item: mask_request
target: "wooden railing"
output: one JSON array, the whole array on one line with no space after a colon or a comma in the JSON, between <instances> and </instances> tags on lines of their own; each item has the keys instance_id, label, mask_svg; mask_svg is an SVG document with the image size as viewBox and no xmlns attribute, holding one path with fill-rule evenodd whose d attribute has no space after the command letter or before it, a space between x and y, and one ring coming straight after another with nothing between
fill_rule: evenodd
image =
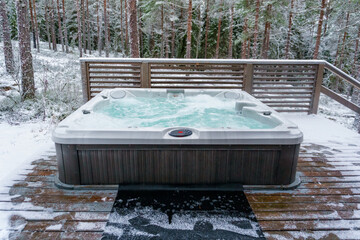
<instances>
[{"instance_id":1,"label":"wooden railing","mask_svg":"<svg viewBox=\"0 0 360 240\"><path fill-rule=\"evenodd\" d=\"M120 58L113 59L107 58L81 58L81 67L84 101L87 101L98 93L105 89L120 87L133 88L206 88L241 89L260 99L261 101L280 112L300 112L317 113L320 91L355 111L360 113L360 107L321 85L325 68L354 86L360 89L360 82L325 61L319 60L252 60L186 59L142 59Z\"/></svg>"}]
</instances>

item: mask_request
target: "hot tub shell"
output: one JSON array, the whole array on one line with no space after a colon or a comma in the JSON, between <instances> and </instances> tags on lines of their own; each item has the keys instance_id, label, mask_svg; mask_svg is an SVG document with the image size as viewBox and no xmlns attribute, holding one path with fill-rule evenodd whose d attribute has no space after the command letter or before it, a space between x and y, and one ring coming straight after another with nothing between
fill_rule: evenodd
<instances>
[{"instance_id":1,"label":"hot tub shell","mask_svg":"<svg viewBox=\"0 0 360 240\"><path fill-rule=\"evenodd\" d=\"M194 89L179 90L155 89L113 89L104 91L85 104L59 124L53 132L53 139L55 143L60 181L65 184L76 185L108 185L112 184L149 185L235 184L250 185L288 185L294 182L302 134L296 125L283 118L276 112L245 92L238 90L222 90ZM100 121L97 127L90 129L75 123L78 118L91 117L93 109L115 98L146 96L150 95L163 96L170 93L187 95L208 94L215 97L231 97L243 115L255 118L260 121L268 121L275 126L269 129L194 128L183 126L164 128L158 128L122 127L114 129L107 129L102 127ZM191 136L180 138L172 137L167 133L180 128L185 128L193 131Z\"/></svg>"}]
</instances>

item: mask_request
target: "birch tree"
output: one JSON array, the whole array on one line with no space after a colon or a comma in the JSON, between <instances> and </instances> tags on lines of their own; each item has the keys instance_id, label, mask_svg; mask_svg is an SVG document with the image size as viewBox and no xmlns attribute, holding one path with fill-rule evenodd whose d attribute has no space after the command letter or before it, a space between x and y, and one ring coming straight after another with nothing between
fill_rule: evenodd
<instances>
[{"instance_id":1,"label":"birch tree","mask_svg":"<svg viewBox=\"0 0 360 240\"><path fill-rule=\"evenodd\" d=\"M0 14L2 21L2 28L4 47L4 54L6 70L8 73L13 74L15 69L14 65L13 48L12 50L11 36L8 18L5 0L0 0Z\"/></svg>"},{"instance_id":2,"label":"birch tree","mask_svg":"<svg viewBox=\"0 0 360 240\"><path fill-rule=\"evenodd\" d=\"M109 28L107 14L107 0L104 0L104 27L105 31L104 32L105 36L104 34L105 42L105 51L106 57L109 57Z\"/></svg>"},{"instance_id":3,"label":"birch tree","mask_svg":"<svg viewBox=\"0 0 360 240\"><path fill-rule=\"evenodd\" d=\"M230 8L230 21L229 32L229 36L228 53L228 58L231 59L233 54L232 54L233 36L233 30L234 14L234 4L232 1Z\"/></svg>"},{"instance_id":4,"label":"birch tree","mask_svg":"<svg viewBox=\"0 0 360 240\"><path fill-rule=\"evenodd\" d=\"M27 13L28 11L27 0L16 0L17 21L18 33L19 45L21 68L21 87L22 91L21 93L22 99L30 99L35 97L35 88L33 68L31 49L30 38L29 21Z\"/></svg>"}]
</instances>

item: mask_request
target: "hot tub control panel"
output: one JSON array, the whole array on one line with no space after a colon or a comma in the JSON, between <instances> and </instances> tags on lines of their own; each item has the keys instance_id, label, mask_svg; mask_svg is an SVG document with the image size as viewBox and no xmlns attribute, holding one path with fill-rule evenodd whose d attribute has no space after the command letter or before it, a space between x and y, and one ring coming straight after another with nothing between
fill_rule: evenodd
<instances>
[{"instance_id":1,"label":"hot tub control panel","mask_svg":"<svg viewBox=\"0 0 360 240\"><path fill-rule=\"evenodd\" d=\"M188 129L178 129L171 131L169 134L170 136L175 137L186 137L192 135L192 131Z\"/></svg>"}]
</instances>

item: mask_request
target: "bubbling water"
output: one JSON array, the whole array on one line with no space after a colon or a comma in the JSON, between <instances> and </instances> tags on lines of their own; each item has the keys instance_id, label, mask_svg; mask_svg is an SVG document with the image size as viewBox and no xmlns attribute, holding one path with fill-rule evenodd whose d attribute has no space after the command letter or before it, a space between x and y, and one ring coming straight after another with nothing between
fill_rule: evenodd
<instances>
[{"instance_id":1,"label":"bubbling water","mask_svg":"<svg viewBox=\"0 0 360 240\"><path fill-rule=\"evenodd\" d=\"M166 98L160 97L148 97L126 98L116 100L112 100L106 105L101 108L93 110L96 113L103 114L118 120L122 127L158 127L158 128L178 126L200 128L239 128L262 129L273 128L271 126L251 118L246 118L235 111L235 101L230 99L215 98L208 95L198 95L196 96L188 96L184 98L180 97L170 97Z\"/></svg>"}]
</instances>

